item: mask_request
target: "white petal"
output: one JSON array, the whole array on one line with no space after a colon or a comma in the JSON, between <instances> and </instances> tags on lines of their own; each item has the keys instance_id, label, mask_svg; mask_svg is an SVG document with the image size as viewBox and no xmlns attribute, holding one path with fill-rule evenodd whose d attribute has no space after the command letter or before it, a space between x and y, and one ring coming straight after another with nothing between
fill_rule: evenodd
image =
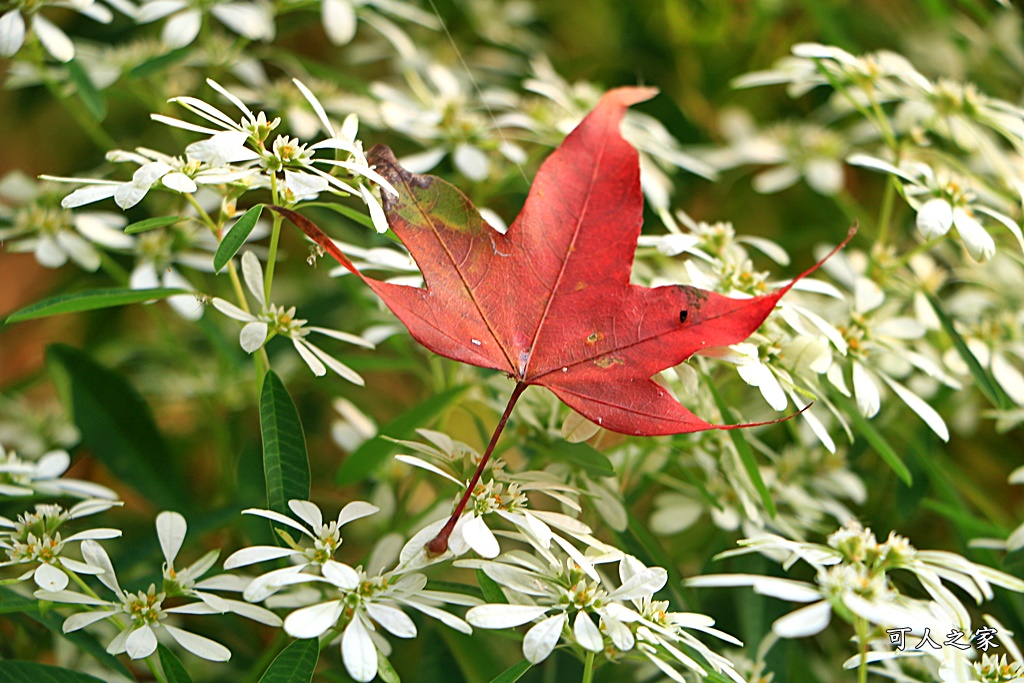
<instances>
[{"instance_id":1,"label":"white petal","mask_svg":"<svg viewBox=\"0 0 1024 683\"><path fill-rule=\"evenodd\" d=\"M344 45L350 42L355 35L356 27L356 16L350 0L323 0L321 7L322 20L325 32L331 43L337 46Z\"/></svg>"},{"instance_id":2,"label":"white petal","mask_svg":"<svg viewBox=\"0 0 1024 683\"><path fill-rule=\"evenodd\" d=\"M69 583L69 578L65 572L50 564L46 563L41 563L32 575L37 586L46 591L56 591L65 589Z\"/></svg>"},{"instance_id":3,"label":"white petal","mask_svg":"<svg viewBox=\"0 0 1024 683\"><path fill-rule=\"evenodd\" d=\"M66 253L52 236L46 235L42 235L35 246L35 258L40 265L50 268L58 268L62 266L67 262L68 258Z\"/></svg>"},{"instance_id":4,"label":"white petal","mask_svg":"<svg viewBox=\"0 0 1024 683\"><path fill-rule=\"evenodd\" d=\"M326 367L308 347L307 349L307 344L297 338L293 338L293 345L303 360L314 374L319 377L326 375Z\"/></svg>"},{"instance_id":5,"label":"white petal","mask_svg":"<svg viewBox=\"0 0 1024 683\"><path fill-rule=\"evenodd\" d=\"M739 365L736 370L740 376L748 385L759 388L763 397L773 409L780 411L786 408L788 400L782 388L774 374L765 364L758 361Z\"/></svg>"},{"instance_id":6,"label":"white petal","mask_svg":"<svg viewBox=\"0 0 1024 683\"><path fill-rule=\"evenodd\" d=\"M369 189L361 185L360 192L366 204L371 216L371 220L378 233L383 234L390 228L386 217L380 204L372 194Z\"/></svg>"},{"instance_id":7,"label":"white petal","mask_svg":"<svg viewBox=\"0 0 1024 683\"><path fill-rule=\"evenodd\" d=\"M188 194L196 192L198 188L195 182L185 174L178 172L172 172L162 177L161 182L164 186L170 189L184 194Z\"/></svg>"},{"instance_id":8,"label":"white petal","mask_svg":"<svg viewBox=\"0 0 1024 683\"><path fill-rule=\"evenodd\" d=\"M159 282L155 266L152 262L146 261L140 261L130 275L129 284L130 288L135 289L150 289L159 287Z\"/></svg>"},{"instance_id":9,"label":"white petal","mask_svg":"<svg viewBox=\"0 0 1024 683\"><path fill-rule=\"evenodd\" d=\"M1015 366L1011 364L1002 352L996 350L991 359L991 369L994 378L1015 403L1019 405L1024 405L1024 375Z\"/></svg>"},{"instance_id":10,"label":"white petal","mask_svg":"<svg viewBox=\"0 0 1024 683\"><path fill-rule=\"evenodd\" d=\"M251 353L263 346L268 334L268 324L264 322L250 322L243 327L240 334L240 345L247 353Z\"/></svg>"},{"instance_id":11,"label":"white petal","mask_svg":"<svg viewBox=\"0 0 1024 683\"><path fill-rule=\"evenodd\" d=\"M467 178L474 181L482 181L488 177L490 170L490 161L486 154L477 147L467 143L459 143L453 153L452 161L457 170Z\"/></svg>"},{"instance_id":12,"label":"white petal","mask_svg":"<svg viewBox=\"0 0 1024 683\"><path fill-rule=\"evenodd\" d=\"M753 178L752 183L753 188L758 192L764 194L769 194L779 192L791 186L799 180L800 174L796 168L786 165L769 169L758 174Z\"/></svg>"},{"instance_id":13,"label":"white petal","mask_svg":"<svg viewBox=\"0 0 1024 683\"><path fill-rule=\"evenodd\" d=\"M445 478L459 486L463 486L465 482L461 482L450 474L445 472L436 466L421 459L414 456L404 455L396 455L394 459L411 466L420 468L429 471Z\"/></svg>"},{"instance_id":14,"label":"white petal","mask_svg":"<svg viewBox=\"0 0 1024 683\"><path fill-rule=\"evenodd\" d=\"M206 140L199 141L186 146L186 153L195 159L206 162L211 166L222 166L226 164L252 160L258 158L258 154L245 146L249 136L246 131L219 131Z\"/></svg>"},{"instance_id":15,"label":"white petal","mask_svg":"<svg viewBox=\"0 0 1024 683\"><path fill-rule=\"evenodd\" d=\"M37 13L32 19L32 28L47 52L55 59L61 62L69 62L75 57L75 51L73 43L62 30Z\"/></svg>"},{"instance_id":16,"label":"white petal","mask_svg":"<svg viewBox=\"0 0 1024 683\"><path fill-rule=\"evenodd\" d=\"M224 563L224 569L230 570L260 562L287 557L298 554L300 552L290 548L271 546L255 546L241 549L237 551L227 558Z\"/></svg>"},{"instance_id":17,"label":"white petal","mask_svg":"<svg viewBox=\"0 0 1024 683\"><path fill-rule=\"evenodd\" d=\"M236 33L251 40L258 40L267 41L273 39L275 32L273 21L268 8L254 3L237 2L214 5L210 10L212 14L226 26Z\"/></svg>"},{"instance_id":18,"label":"white petal","mask_svg":"<svg viewBox=\"0 0 1024 683\"><path fill-rule=\"evenodd\" d=\"M149 23L168 16L188 6L186 0L147 0L139 9L135 17L137 23Z\"/></svg>"},{"instance_id":19,"label":"white petal","mask_svg":"<svg viewBox=\"0 0 1024 683\"><path fill-rule=\"evenodd\" d=\"M335 626L343 611L343 606L340 600L334 600L329 602L316 604L294 611L285 618L283 627L286 633L295 638L316 638L331 628Z\"/></svg>"},{"instance_id":20,"label":"white petal","mask_svg":"<svg viewBox=\"0 0 1024 683\"><path fill-rule=\"evenodd\" d=\"M471 608L466 615L466 620L472 625L480 628L497 629L512 628L529 622L547 613L550 608L546 607L530 605L515 605L487 604Z\"/></svg>"},{"instance_id":21,"label":"white petal","mask_svg":"<svg viewBox=\"0 0 1024 683\"><path fill-rule=\"evenodd\" d=\"M319 534L323 524L323 518L320 509L314 504L308 501L293 499L288 502L288 507L299 519L307 523L312 529L315 534Z\"/></svg>"},{"instance_id":22,"label":"white petal","mask_svg":"<svg viewBox=\"0 0 1024 683\"><path fill-rule=\"evenodd\" d=\"M70 633L119 613L118 609L77 613L70 616L64 621L62 628L64 633Z\"/></svg>"},{"instance_id":23,"label":"white petal","mask_svg":"<svg viewBox=\"0 0 1024 683\"><path fill-rule=\"evenodd\" d=\"M916 221L917 227L924 237L930 239L941 236L946 234L953 223L953 209L945 199L935 198L924 203L918 210Z\"/></svg>"},{"instance_id":24,"label":"white petal","mask_svg":"<svg viewBox=\"0 0 1024 683\"><path fill-rule=\"evenodd\" d=\"M370 603L366 605L366 613L376 622L393 635L403 638L411 638L416 636L417 630L411 618L399 609L382 604Z\"/></svg>"},{"instance_id":25,"label":"white petal","mask_svg":"<svg viewBox=\"0 0 1024 683\"><path fill-rule=\"evenodd\" d=\"M352 501L345 506L340 512L337 519L338 526L342 526L352 521L372 515L379 511L378 507L369 503L361 501Z\"/></svg>"},{"instance_id":26,"label":"white petal","mask_svg":"<svg viewBox=\"0 0 1024 683\"><path fill-rule=\"evenodd\" d=\"M243 511L243 514L250 514L263 517L290 527L313 539L314 537L307 528L283 514L271 510L252 508Z\"/></svg>"},{"instance_id":27,"label":"white petal","mask_svg":"<svg viewBox=\"0 0 1024 683\"><path fill-rule=\"evenodd\" d=\"M996 250L994 240L977 220L961 207L953 210L954 222L964 244L972 258L979 262L988 260L994 255Z\"/></svg>"},{"instance_id":28,"label":"white petal","mask_svg":"<svg viewBox=\"0 0 1024 683\"><path fill-rule=\"evenodd\" d=\"M359 574L351 567L342 563L332 560L327 560L321 568L322 575L336 586L344 590L353 590L357 588L360 582Z\"/></svg>"},{"instance_id":29,"label":"white petal","mask_svg":"<svg viewBox=\"0 0 1024 683\"><path fill-rule=\"evenodd\" d=\"M23 19L18 9L12 9L0 17L0 56L5 57L9 57L16 53L20 48L24 41L26 27Z\"/></svg>"},{"instance_id":30,"label":"white petal","mask_svg":"<svg viewBox=\"0 0 1024 683\"><path fill-rule=\"evenodd\" d=\"M853 386L858 408L863 416L870 418L877 414L880 408L880 396L878 388L871 376L861 363L853 362Z\"/></svg>"},{"instance_id":31,"label":"white petal","mask_svg":"<svg viewBox=\"0 0 1024 683\"><path fill-rule=\"evenodd\" d=\"M317 346L307 341L302 340L302 345L306 347L322 361L327 367L340 376L356 385L363 386L364 382L361 376L342 363L325 352Z\"/></svg>"},{"instance_id":32,"label":"white petal","mask_svg":"<svg viewBox=\"0 0 1024 683\"><path fill-rule=\"evenodd\" d=\"M129 634L125 643L126 651L130 658L135 659L143 659L151 655L156 650L157 644L157 639L150 625L147 624L136 629Z\"/></svg>"},{"instance_id":33,"label":"white petal","mask_svg":"<svg viewBox=\"0 0 1024 683\"><path fill-rule=\"evenodd\" d=\"M949 438L948 428L944 421L937 411L921 398L899 383L882 375L883 379L890 388L930 427L939 437L948 442Z\"/></svg>"},{"instance_id":34,"label":"white petal","mask_svg":"<svg viewBox=\"0 0 1024 683\"><path fill-rule=\"evenodd\" d=\"M495 558L500 551L500 547L494 535L487 526L482 517L471 514L463 526L463 536L475 552L485 558Z\"/></svg>"},{"instance_id":35,"label":"white petal","mask_svg":"<svg viewBox=\"0 0 1024 683\"><path fill-rule=\"evenodd\" d=\"M575 639L584 649L599 653L603 648L603 639L599 630L586 611L580 610L576 616L574 622L573 630Z\"/></svg>"},{"instance_id":36,"label":"white petal","mask_svg":"<svg viewBox=\"0 0 1024 683\"><path fill-rule=\"evenodd\" d=\"M831 618L832 608L826 600L799 609L775 621L772 626L773 632L780 637L787 638L799 638L814 635L822 631L828 624Z\"/></svg>"},{"instance_id":37,"label":"white petal","mask_svg":"<svg viewBox=\"0 0 1024 683\"><path fill-rule=\"evenodd\" d=\"M243 277L249 290L261 305L268 302L264 287L264 275L262 267L256 255L251 251L246 251L242 256L241 261L242 265Z\"/></svg>"},{"instance_id":38,"label":"white petal","mask_svg":"<svg viewBox=\"0 0 1024 683\"><path fill-rule=\"evenodd\" d=\"M208 638L182 630L178 628L164 624L165 629L179 645L193 654L209 661L220 662L228 661L231 656L230 649Z\"/></svg>"},{"instance_id":39,"label":"white petal","mask_svg":"<svg viewBox=\"0 0 1024 683\"><path fill-rule=\"evenodd\" d=\"M55 236L56 240L73 261L85 270L92 272L98 270L101 264L101 257L98 251L88 242L78 234L70 231L60 231Z\"/></svg>"},{"instance_id":40,"label":"white petal","mask_svg":"<svg viewBox=\"0 0 1024 683\"><path fill-rule=\"evenodd\" d=\"M526 659L535 665L547 658L557 644L567 620L567 615L563 612L544 620L530 629L524 637L523 646L523 652Z\"/></svg>"},{"instance_id":41,"label":"white petal","mask_svg":"<svg viewBox=\"0 0 1024 683\"><path fill-rule=\"evenodd\" d=\"M377 652L369 633L357 614L346 628L342 638L341 651L345 667L350 676L361 683L369 682L377 675Z\"/></svg>"},{"instance_id":42,"label":"white petal","mask_svg":"<svg viewBox=\"0 0 1024 683\"><path fill-rule=\"evenodd\" d=\"M104 183L102 184L91 184L76 190L64 197L61 203L63 208L74 208L105 199L113 197L121 183L111 184Z\"/></svg>"},{"instance_id":43,"label":"white petal","mask_svg":"<svg viewBox=\"0 0 1024 683\"><path fill-rule=\"evenodd\" d=\"M164 558L168 565L172 565L181 547L187 531L187 523L181 514L171 511L165 511L157 515L156 522L157 534Z\"/></svg>"},{"instance_id":44,"label":"white petal","mask_svg":"<svg viewBox=\"0 0 1024 683\"><path fill-rule=\"evenodd\" d=\"M99 544L92 540L87 540L82 543L80 547L84 560L89 564L103 570L103 573L97 575L97 578L106 586L120 595L121 591L112 564L106 552Z\"/></svg>"},{"instance_id":45,"label":"white petal","mask_svg":"<svg viewBox=\"0 0 1024 683\"><path fill-rule=\"evenodd\" d=\"M652 595L665 586L668 578L667 570L658 567L644 568L623 582L619 588L608 595L609 599L622 600L630 600Z\"/></svg>"},{"instance_id":46,"label":"white petal","mask_svg":"<svg viewBox=\"0 0 1024 683\"><path fill-rule=\"evenodd\" d=\"M293 82L313 109L317 116L325 132L332 138L336 137L333 127L328 119L326 112L316 96L299 80L292 78ZM335 2L339 0L326 0L322 4L322 11L325 17L325 27L329 38L331 38L330 29L327 25L326 14L328 1ZM353 24L355 18L353 13ZM332 42L338 43L332 39Z\"/></svg>"},{"instance_id":47,"label":"white petal","mask_svg":"<svg viewBox=\"0 0 1024 683\"><path fill-rule=\"evenodd\" d=\"M228 302L222 299L215 297L212 303L217 310L234 319L245 322L252 322L256 320L252 314L248 313Z\"/></svg>"}]
</instances>

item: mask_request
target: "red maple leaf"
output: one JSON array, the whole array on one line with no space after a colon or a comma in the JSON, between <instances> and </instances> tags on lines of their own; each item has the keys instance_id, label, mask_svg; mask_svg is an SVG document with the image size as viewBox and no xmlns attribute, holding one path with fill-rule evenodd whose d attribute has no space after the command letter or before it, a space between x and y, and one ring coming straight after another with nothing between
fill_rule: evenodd
<instances>
[{"instance_id":1,"label":"red maple leaf","mask_svg":"<svg viewBox=\"0 0 1024 683\"><path fill-rule=\"evenodd\" d=\"M643 212L637 151L620 136L619 128L627 106L653 97L655 89L621 88L607 92L592 111L541 166L522 211L504 235L489 226L463 192L438 177L411 174L400 167L388 147L377 145L367 158L398 191L397 198L384 192L384 207L390 227L410 252L424 276L425 288L396 285L365 277L318 227L297 213L275 207L348 269L362 278L384 301L421 344L441 355L477 366L503 371L518 383L481 464L480 472L519 394L529 385L546 386L573 409L607 429L634 435L663 435L737 426L713 425L694 415L651 378L660 371L675 366L702 349L739 343L755 331L795 281L764 296L738 299L684 285L647 288L629 283Z\"/></svg>"}]
</instances>

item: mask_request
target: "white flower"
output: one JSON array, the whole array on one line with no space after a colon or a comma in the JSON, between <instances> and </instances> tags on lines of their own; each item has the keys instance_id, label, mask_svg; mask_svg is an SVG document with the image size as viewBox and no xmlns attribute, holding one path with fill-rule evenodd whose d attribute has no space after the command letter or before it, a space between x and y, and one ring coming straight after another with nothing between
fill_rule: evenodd
<instances>
[{"instance_id":1,"label":"white flower","mask_svg":"<svg viewBox=\"0 0 1024 683\"><path fill-rule=\"evenodd\" d=\"M158 633L164 632L185 649L202 658L212 661L227 661L232 654L225 646L207 638L164 623L170 614L215 614L223 612L203 602L189 603L170 608L163 608L165 593L157 591L152 584L147 591L128 593L120 588L110 560L103 548L93 540L82 543L83 556L87 563L97 570L96 576L105 586L116 594L116 600L106 600L67 590L51 592L37 591L36 597L55 602L83 606L88 610L71 615L64 621L63 632L70 633L105 619L110 619L119 625L120 633L107 645L106 652L116 655L126 652L131 659L143 659L153 654L157 647Z\"/></svg>"},{"instance_id":2,"label":"white flower","mask_svg":"<svg viewBox=\"0 0 1024 683\"><path fill-rule=\"evenodd\" d=\"M136 21L143 24L169 17L163 28L162 39L169 48L179 48L191 44L198 35L202 25L204 11L208 11L230 30L251 41L272 41L275 35L274 8L267 2L226 1L220 0L212 3L194 3L187 0L147 0L139 8L136 14Z\"/></svg>"},{"instance_id":3,"label":"white flower","mask_svg":"<svg viewBox=\"0 0 1024 683\"><path fill-rule=\"evenodd\" d=\"M12 252L34 252L37 263L49 268L57 268L66 264L69 259L85 270L93 272L99 269L102 259L101 253L97 246L118 251L131 250L134 245L133 239L120 231L128 222L123 216L108 212L83 212L73 213L57 206L52 190L15 171L5 177L0 183L0 197L11 203L10 207L0 206L0 216L11 226L0 230L0 241L11 240L7 247Z\"/></svg>"},{"instance_id":4,"label":"white flower","mask_svg":"<svg viewBox=\"0 0 1024 683\"><path fill-rule=\"evenodd\" d=\"M312 331L339 340L370 348L374 346L357 335L320 327L304 327L307 321L295 317L296 311L295 306L287 309L269 303L265 292L263 271L258 259L251 251L246 251L242 258L242 271L248 289L261 305L260 315L253 315L220 298L213 298L214 307L229 317L245 323L240 334L240 344L247 353L251 353L262 347L267 340L278 334L290 338L294 347L312 372L318 376L324 376L328 367L340 376L356 384L363 385L363 379L350 368L309 342L305 337Z\"/></svg>"},{"instance_id":5,"label":"white flower","mask_svg":"<svg viewBox=\"0 0 1024 683\"><path fill-rule=\"evenodd\" d=\"M224 562L224 567L229 570L265 561L286 558L293 563L289 567L272 571L253 580L245 590L244 597L251 602L262 601L284 586L307 580L299 577L299 573L310 567L320 568L329 562L334 562L334 555L342 543L340 528L353 521L377 513L378 507L362 501L351 501L339 513L337 519L325 524L321 510L310 501L292 500L287 504L291 510L304 524L299 523L286 516L271 510L259 509L247 509L242 513L260 516L298 531L312 541L312 545L303 545L279 530L289 547L271 546L253 546L236 551Z\"/></svg>"},{"instance_id":6,"label":"white flower","mask_svg":"<svg viewBox=\"0 0 1024 683\"><path fill-rule=\"evenodd\" d=\"M74 497L116 500L117 494L105 486L82 480L62 477L70 465L70 457L66 450L55 450L44 453L35 463L18 457L13 451L7 451L0 444L0 496L26 496L35 493L51 496L69 495Z\"/></svg>"},{"instance_id":7,"label":"white flower","mask_svg":"<svg viewBox=\"0 0 1024 683\"><path fill-rule=\"evenodd\" d=\"M63 556L67 544L114 538L121 536L120 529L100 528L83 531L63 537L59 529L67 521L104 511L122 503L110 500L89 499L78 503L67 510L57 505L36 505L36 512L20 515L16 522L0 516L0 549L4 550L8 559L0 563L0 567L35 564L35 568L15 578L14 581L24 581L31 577L40 588L47 592L62 590L69 584L68 572L79 574L96 574L98 570L93 565Z\"/></svg>"},{"instance_id":8,"label":"white flower","mask_svg":"<svg viewBox=\"0 0 1024 683\"><path fill-rule=\"evenodd\" d=\"M480 603L478 599L460 594L426 590L426 577L421 574L384 574L370 577L363 571L329 559L321 567L321 576L303 574L297 577L322 587L328 600L294 610L284 621L284 631L295 638L317 638L329 631L339 634L341 654L347 673L358 682L370 681L378 674L378 656L386 656L390 647L377 630L377 625L399 638L413 638L418 632L413 621L401 608L410 607L463 633L469 634L473 631L464 620L440 608L441 604L476 605Z\"/></svg>"},{"instance_id":9,"label":"white flower","mask_svg":"<svg viewBox=\"0 0 1024 683\"><path fill-rule=\"evenodd\" d=\"M175 561L180 550L187 530L187 523L179 513L164 511L156 517L156 526L159 543L164 557L162 593L168 597L195 597L218 612L232 612L271 626L280 626L282 622L276 615L268 610L241 600L227 599L209 592L209 590L242 590L245 583L233 582L234 577L217 576L206 579L200 579L215 564L220 550L211 550L194 563L182 569L175 568Z\"/></svg>"},{"instance_id":10,"label":"white flower","mask_svg":"<svg viewBox=\"0 0 1024 683\"><path fill-rule=\"evenodd\" d=\"M399 28L376 13L383 12L397 18L412 22L428 28L438 28L438 22L434 16L411 4L398 0L324 0L321 4L321 18L325 32L331 43L337 46L348 44L354 37L356 30L356 21L360 18L376 28L398 48L410 46L406 52L410 52L412 43L404 34L396 36L395 32L401 33Z\"/></svg>"},{"instance_id":11,"label":"white flower","mask_svg":"<svg viewBox=\"0 0 1024 683\"><path fill-rule=\"evenodd\" d=\"M849 163L889 173L904 181L903 190L907 200L917 213L916 224L919 232L927 239L935 239L946 235L953 227L974 261L988 261L996 252L995 242L980 220L981 215L993 220L1011 232L1024 250L1024 235L1015 221L1000 209L986 204L995 202L994 198L981 200L967 179L941 170L935 171L926 163L906 162L897 167L890 163L864 154L856 154L846 159Z\"/></svg>"}]
</instances>

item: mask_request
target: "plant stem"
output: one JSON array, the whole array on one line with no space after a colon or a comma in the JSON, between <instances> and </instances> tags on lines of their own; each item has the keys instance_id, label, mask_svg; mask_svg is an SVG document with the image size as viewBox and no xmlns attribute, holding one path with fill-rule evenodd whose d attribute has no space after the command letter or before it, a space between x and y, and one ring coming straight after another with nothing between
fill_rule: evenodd
<instances>
[{"instance_id":1,"label":"plant stem","mask_svg":"<svg viewBox=\"0 0 1024 683\"><path fill-rule=\"evenodd\" d=\"M270 240L264 286L265 291L266 301L262 303L266 306L270 304L270 299L280 235L283 218L279 213L274 212L272 218L272 230ZM272 199L274 204L279 204L279 195L277 184L276 176L271 175L271 179Z\"/></svg>"},{"instance_id":2,"label":"plant stem","mask_svg":"<svg viewBox=\"0 0 1024 683\"><path fill-rule=\"evenodd\" d=\"M588 650L585 658L583 675L582 678L582 683L592 683L593 677L593 667L596 653Z\"/></svg>"},{"instance_id":3,"label":"plant stem","mask_svg":"<svg viewBox=\"0 0 1024 683\"><path fill-rule=\"evenodd\" d=\"M868 644L867 633L867 625L864 619L857 617L856 619L855 628L857 635L858 644L860 649L860 661L857 674L858 683L866 683L868 674L867 667Z\"/></svg>"},{"instance_id":4,"label":"plant stem","mask_svg":"<svg viewBox=\"0 0 1024 683\"><path fill-rule=\"evenodd\" d=\"M438 534L426 546L428 553L434 556L440 555L447 551L449 538L455 526L465 509L469 499L479 480L518 399L528 385L520 382L514 388L507 405L499 421L477 468L455 510L446 524Z\"/></svg>"}]
</instances>

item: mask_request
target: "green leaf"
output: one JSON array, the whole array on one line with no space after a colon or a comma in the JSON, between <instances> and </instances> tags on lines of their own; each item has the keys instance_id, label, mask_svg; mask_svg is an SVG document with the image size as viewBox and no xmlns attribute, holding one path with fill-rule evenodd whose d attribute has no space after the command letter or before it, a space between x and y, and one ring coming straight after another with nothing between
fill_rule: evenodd
<instances>
[{"instance_id":1,"label":"green leaf","mask_svg":"<svg viewBox=\"0 0 1024 683\"><path fill-rule=\"evenodd\" d=\"M730 429L728 434L739 456L744 469L758 492L765 507L771 517L775 518L777 511L774 501L760 473L754 453L741 430L737 429ZM722 414L725 424L736 424L736 419L732 411L707 375L703 373L705 385L709 387L716 404Z\"/></svg>"},{"instance_id":2,"label":"green leaf","mask_svg":"<svg viewBox=\"0 0 1024 683\"><path fill-rule=\"evenodd\" d=\"M172 225L187 219L186 217L178 216L159 216L132 223L124 228L124 234L135 234L157 228Z\"/></svg>"},{"instance_id":3,"label":"green leaf","mask_svg":"<svg viewBox=\"0 0 1024 683\"><path fill-rule=\"evenodd\" d=\"M97 363L84 352L62 344L48 346L46 353L47 362L66 406L81 434L83 444L122 482L134 488L159 509L185 509L189 507L184 491L189 491L174 468L175 459L159 432L149 407L132 385L121 375Z\"/></svg>"},{"instance_id":4,"label":"green leaf","mask_svg":"<svg viewBox=\"0 0 1024 683\"><path fill-rule=\"evenodd\" d=\"M51 610L34 613L26 613L28 617L48 628L52 633L64 638L80 650L90 655L102 665L114 671L131 680L133 676L126 666L116 657L106 652L106 647L102 644L91 634L84 629L67 633L63 632L64 617ZM26 680L39 680L34 678L16 678L17 683L22 683ZM0 675L0 683L8 683L3 679Z\"/></svg>"},{"instance_id":5,"label":"green leaf","mask_svg":"<svg viewBox=\"0 0 1024 683\"><path fill-rule=\"evenodd\" d=\"M214 256L214 265L215 271L219 272L237 252L251 233L262 213L263 205L255 205L240 217L224 236Z\"/></svg>"},{"instance_id":6,"label":"green leaf","mask_svg":"<svg viewBox=\"0 0 1024 683\"><path fill-rule=\"evenodd\" d=\"M258 683L310 683L319 657L319 646L317 638L296 640L284 649L274 660L260 679Z\"/></svg>"},{"instance_id":7,"label":"green leaf","mask_svg":"<svg viewBox=\"0 0 1024 683\"><path fill-rule=\"evenodd\" d=\"M486 602L493 604L507 604L508 600L501 589L499 584L492 579L481 569L476 569L475 572L477 581Z\"/></svg>"},{"instance_id":8,"label":"green leaf","mask_svg":"<svg viewBox=\"0 0 1024 683\"><path fill-rule=\"evenodd\" d=\"M65 64L71 81L75 86L77 94L87 112L97 121L102 121L107 113L107 106L105 98L99 92L76 58Z\"/></svg>"},{"instance_id":9,"label":"green leaf","mask_svg":"<svg viewBox=\"0 0 1024 683\"><path fill-rule=\"evenodd\" d=\"M378 670L378 675L384 683L401 683L400 677L386 656L379 650L379 649L377 650Z\"/></svg>"},{"instance_id":10,"label":"green leaf","mask_svg":"<svg viewBox=\"0 0 1024 683\"><path fill-rule=\"evenodd\" d=\"M367 228L375 229L372 219L365 213L344 205L335 203L319 202L302 203L302 208L314 208L312 207L324 208L340 214L354 221Z\"/></svg>"},{"instance_id":11,"label":"green leaf","mask_svg":"<svg viewBox=\"0 0 1024 683\"><path fill-rule=\"evenodd\" d=\"M0 683L25 683L29 680L33 683L103 683L102 680L93 676L58 667L26 661L6 660L0 660Z\"/></svg>"},{"instance_id":12,"label":"green leaf","mask_svg":"<svg viewBox=\"0 0 1024 683\"><path fill-rule=\"evenodd\" d=\"M904 483L908 486L912 486L912 476L907 466L881 433L862 415L856 405L848 398L837 393L833 395L835 402L839 404L850 418L857 430Z\"/></svg>"},{"instance_id":13,"label":"green leaf","mask_svg":"<svg viewBox=\"0 0 1024 683\"><path fill-rule=\"evenodd\" d=\"M133 289L125 288L108 288L58 295L30 305L8 316L5 322L9 324L61 314L106 308L165 298L182 294L192 294L188 290L172 288Z\"/></svg>"},{"instance_id":14,"label":"green leaf","mask_svg":"<svg viewBox=\"0 0 1024 683\"><path fill-rule=\"evenodd\" d=\"M176 49L143 62L132 68L127 74L129 78L140 78L156 74L165 70L188 57L191 51L190 47L187 46L182 48Z\"/></svg>"},{"instance_id":15,"label":"green leaf","mask_svg":"<svg viewBox=\"0 0 1024 683\"><path fill-rule=\"evenodd\" d=\"M167 683L193 683L191 678L186 670L176 655L164 645L160 644L158 647L159 659L165 675Z\"/></svg>"},{"instance_id":16,"label":"green leaf","mask_svg":"<svg viewBox=\"0 0 1024 683\"><path fill-rule=\"evenodd\" d=\"M965 341L957 331L951 318L946 314L937 298L926 292L926 297L937 316L943 329L949 337L960 356L967 366L977 387L990 403L1001 410L1009 410L1013 404L988 372L981 365L974 354L970 350Z\"/></svg>"},{"instance_id":17,"label":"green leaf","mask_svg":"<svg viewBox=\"0 0 1024 683\"><path fill-rule=\"evenodd\" d=\"M8 614L26 612L34 612L38 610L38 601L33 598L20 595L3 586L0 586L0 614Z\"/></svg>"},{"instance_id":18,"label":"green leaf","mask_svg":"<svg viewBox=\"0 0 1024 683\"><path fill-rule=\"evenodd\" d=\"M395 449L395 445L386 439L409 439L416 428L424 426L433 418L459 399L468 387L458 386L431 397L396 418L383 427L379 435L365 443L348 457L342 465L334 480L339 486L361 481L374 472Z\"/></svg>"},{"instance_id":19,"label":"green leaf","mask_svg":"<svg viewBox=\"0 0 1024 683\"><path fill-rule=\"evenodd\" d=\"M524 659L510 667L496 677L491 680L491 683L514 683L520 679L534 664Z\"/></svg>"},{"instance_id":20,"label":"green leaf","mask_svg":"<svg viewBox=\"0 0 1024 683\"><path fill-rule=\"evenodd\" d=\"M575 443L561 442L547 449L547 453L552 459L569 463L575 467L586 471L589 475L599 477L610 477L615 476L615 468L609 458L588 443Z\"/></svg>"},{"instance_id":21,"label":"green leaf","mask_svg":"<svg viewBox=\"0 0 1024 683\"><path fill-rule=\"evenodd\" d=\"M264 378L260 401L260 420L263 445L264 468L266 480L268 503L270 509L287 514L287 502L292 499L308 500L310 488L310 472L304 434L298 412L282 380L270 369Z\"/></svg>"}]
</instances>

